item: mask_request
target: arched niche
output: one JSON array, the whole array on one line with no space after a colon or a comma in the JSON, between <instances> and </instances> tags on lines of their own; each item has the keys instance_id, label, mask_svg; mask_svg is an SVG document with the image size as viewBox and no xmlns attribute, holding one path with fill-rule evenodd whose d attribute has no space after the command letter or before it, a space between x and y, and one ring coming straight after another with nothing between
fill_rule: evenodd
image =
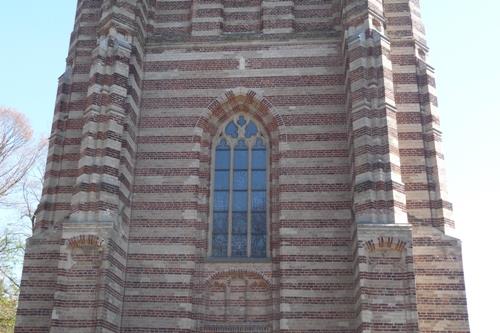
<instances>
[{"instance_id":1,"label":"arched niche","mask_svg":"<svg viewBox=\"0 0 500 333\"><path fill-rule=\"evenodd\" d=\"M255 272L245 271L228 271L218 273L207 280L204 285L202 304L204 309L199 327L202 332L272 332L273 307L271 285L261 274Z\"/></svg>"}]
</instances>

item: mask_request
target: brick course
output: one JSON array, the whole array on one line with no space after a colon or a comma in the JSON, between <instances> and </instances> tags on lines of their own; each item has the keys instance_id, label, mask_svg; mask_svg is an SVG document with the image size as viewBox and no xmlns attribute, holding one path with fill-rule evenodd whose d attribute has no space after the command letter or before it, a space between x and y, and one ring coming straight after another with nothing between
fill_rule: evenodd
<instances>
[{"instance_id":1,"label":"brick course","mask_svg":"<svg viewBox=\"0 0 500 333\"><path fill-rule=\"evenodd\" d=\"M433 70L424 59L427 51L418 0L117 0L79 0L65 71L58 88L42 202L34 236L27 243L16 332L285 332L289 333L426 332L469 332L460 241L448 235L454 226L443 173L443 158ZM208 255L213 138L221 125L235 113L246 113L260 123L269 139L269 259L215 260Z\"/></svg>"}]
</instances>

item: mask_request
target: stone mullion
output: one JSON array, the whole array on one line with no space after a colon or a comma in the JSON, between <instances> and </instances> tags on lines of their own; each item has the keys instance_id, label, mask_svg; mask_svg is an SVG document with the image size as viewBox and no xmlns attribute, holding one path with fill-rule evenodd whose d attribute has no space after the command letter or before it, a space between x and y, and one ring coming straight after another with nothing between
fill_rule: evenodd
<instances>
[{"instance_id":1,"label":"stone mullion","mask_svg":"<svg viewBox=\"0 0 500 333\"><path fill-rule=\"evenodd\" d=\"M251 234L252 226L252 215L253 211L252 208L252 195L253 191L252 184L252 145L249 139L246 143L248 144L247 149L248 154L247 161L247 218L247 257L251 257L252 251L251 244L252 246L252 232Z\"/></svg>"},{"instance_id":2,"label":"stone mullion","mask_svg":"<svg viewBox=\"0 0 500 333\"><path fill-rule=\"evenodd\" d=\"M228 242L227 249L228 257L232 257L232 233L233 211L233 202L234 186L233 182L234 178L234 149L237 142L233 142L229 141L230 147L230 156L229 179L229 191L228 214Z\"/></svg>"}]
</instances>

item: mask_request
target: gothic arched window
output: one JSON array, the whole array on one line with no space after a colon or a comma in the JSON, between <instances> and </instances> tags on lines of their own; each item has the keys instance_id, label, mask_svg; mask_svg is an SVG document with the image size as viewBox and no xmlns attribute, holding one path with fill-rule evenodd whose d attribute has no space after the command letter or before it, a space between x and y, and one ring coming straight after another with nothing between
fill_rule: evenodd
<instances>
[{"instance_id":1,"label":"gothic arched window","mask_svg":"<svg viewBox=\"0 0 500 333\"><path fill-rule=\"evenodd\" d=\"M268 194L267 190L268 150L268 141L257 122L246 115L238 114L223 126L219 132L214 142L212 173L211 219L210 230L209 252L212 257L223 258L266 258L268 253Z\"/></svg>"}]
</instances>

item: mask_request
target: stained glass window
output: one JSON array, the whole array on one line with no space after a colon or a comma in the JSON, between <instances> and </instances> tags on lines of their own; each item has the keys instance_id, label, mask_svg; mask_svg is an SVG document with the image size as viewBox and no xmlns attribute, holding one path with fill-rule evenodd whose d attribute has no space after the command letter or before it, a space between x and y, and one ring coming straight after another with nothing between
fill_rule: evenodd
<instances>
[{"instance_id":1,"label":"stained glass window","mask_svg":"<svg viewBox=\"0 0 500 333\"><path fill-rule=\"evenodd\" d=\"M211 213L211 256L222 258L267 258L268 228L267 213L268 205L267 182L268 152L266 139L256 122L247 116L238 114L225 124L216 140L213 169L214 173L214 183L212 187Z\"/></svg>"}]
</instances>

